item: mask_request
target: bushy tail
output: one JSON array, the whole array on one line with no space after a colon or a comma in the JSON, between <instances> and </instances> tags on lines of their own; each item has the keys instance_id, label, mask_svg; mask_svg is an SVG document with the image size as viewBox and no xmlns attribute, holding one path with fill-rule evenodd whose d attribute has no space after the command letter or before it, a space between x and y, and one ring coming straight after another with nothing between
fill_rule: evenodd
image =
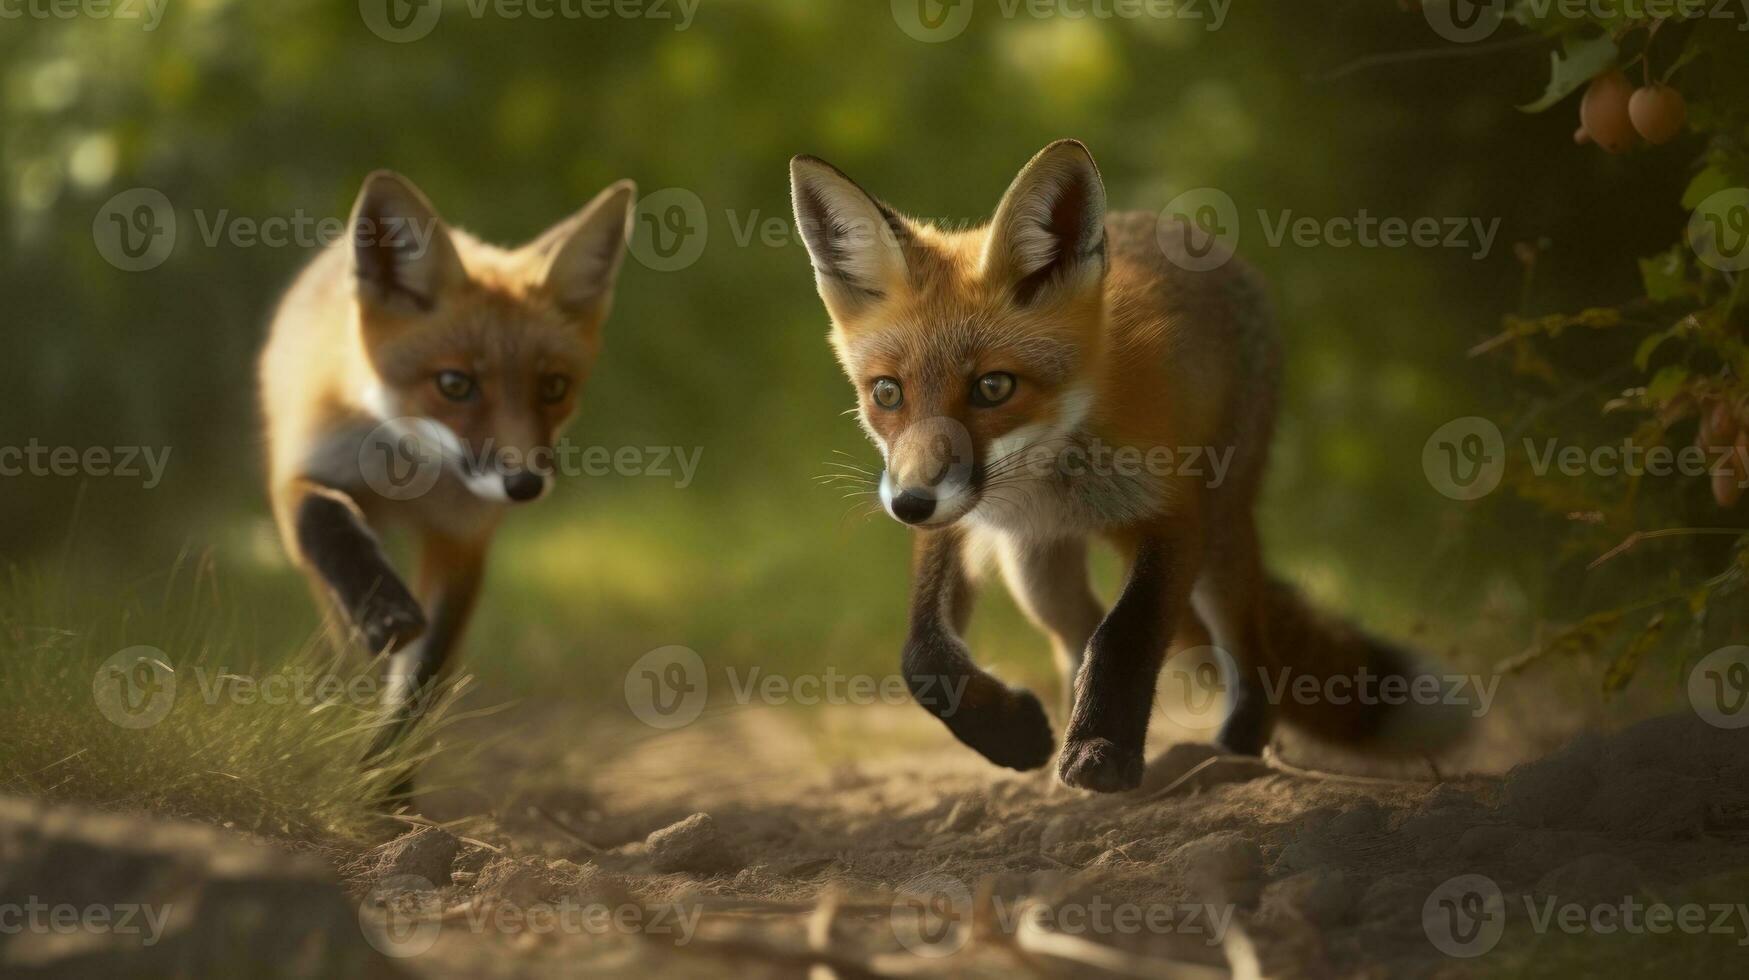
<instances>
[{"instance_id":1,"label":"bushy tail","mask_svg":"<svg viewBox=\"0 0 1749 980\"><path fill-rule=\"evenodd\" d=\"M1267 584L1265 602L1265 639L1270 661L1264 682L1282 717L1296 728L1326 741L1383 753L1427 753L1452 745L1466 733L1479 697L1472 684L1437 673L1408 652L1310 604L1295 588L1273 577Z\"/></svg>"}]
</instances>

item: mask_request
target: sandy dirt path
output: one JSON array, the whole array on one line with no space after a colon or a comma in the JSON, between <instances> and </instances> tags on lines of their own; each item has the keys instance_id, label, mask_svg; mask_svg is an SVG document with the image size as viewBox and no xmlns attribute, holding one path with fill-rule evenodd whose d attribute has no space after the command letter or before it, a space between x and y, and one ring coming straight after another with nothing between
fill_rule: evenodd
<instances>
[{"instance_id":1,"label":"sandy dirt path","mask_svg":"<svg viewBox=\"0 0 1749 980\"><path fill-rule=\"evenodd\" d=\"M1066 790L1045 773L1014 773L989 766L916 710L896 706L806 713L765 708L712 713L675 733L585 724L561 715L490 722L508 734L479 756L450 763L472 783L434 796L428 808L458 838L428 870L444 923L428 948L397 960L416 976L546 976L589 971L625 974L795 976L829 965L841 976L1302 976L1643 975L1649 969L1713 969L1749 959L1749 734L1712 727L1691 714L1664 716L1605 737L1586 736L1500 776L1437 776L1420 760L1387 769L1288 745L1270 762L1218 757L1180 732L1161 731L1143 788L1113 797ZM388 872L422 868L393 845L350 870L367 905L400 908L380 886ZM1689 929L1676 919L1694 905L1708 928Z\"/></svg>"}]
</instances>

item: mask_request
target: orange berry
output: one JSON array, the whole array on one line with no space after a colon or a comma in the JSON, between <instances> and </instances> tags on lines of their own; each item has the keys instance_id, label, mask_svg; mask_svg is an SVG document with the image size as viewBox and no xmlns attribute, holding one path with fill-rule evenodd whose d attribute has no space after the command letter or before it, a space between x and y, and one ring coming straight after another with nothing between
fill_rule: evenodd
<instances>
[{"instance_id":1,"label":"orange berry","mask_svg":"<svg viewBox=\"0 0 1749 980\"><path fill-rule=\"evenodd\" d=\"M1631 121L1635 130L1651 144L1664 144L1678 136L1683 130L1686 120L1686 103L1681 93L1671 86L1660 83L1639 88L1631 95L1628 108Z\"/></svg>"},{"instance_id":2,"label":"orange berry","mask_svg":"<svg viewBox=\"0 0 1749 980\"><path fill-rule=\"evenodd\" d=\"M1582 126L1596 143L1610 153L1622 153L1631 148L1636 140L1635 130L1629 112L1632 87L1624 74L1618 69L1612 69L1591 80L1581 101L1580 114Z\"/></svg>"}]
</instances>

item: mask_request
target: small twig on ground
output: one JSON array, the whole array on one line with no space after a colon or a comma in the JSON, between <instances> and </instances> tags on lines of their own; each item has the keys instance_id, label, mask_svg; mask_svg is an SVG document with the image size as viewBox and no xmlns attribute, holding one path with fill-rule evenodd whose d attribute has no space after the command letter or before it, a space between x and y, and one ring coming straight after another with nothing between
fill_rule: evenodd
<instances>
[{"instance_id":1,"label":"small twig on ground","mask_svg":"<svg viewBox=\"0 0 1749 980\"><path fill-rule=\"evenodd\" d=\"M1209 758L1196 765L1163 788L1150 794L1143 798L1143 802L1149 802L1169 795L1198 774L1223 758L1218 755Z\"/></svg>"},{"instance_id":2,"label":"small twig on ground","mask_svg":"<svg viewBox=\"0 0 1749 980\"><path fill-rule=\"evenodd\" d=\"M1111 946L1046 928L1041 917L1029 914L1030 909L1023 909L1014 936L1014 944L1022 951L1039 956L1063 960L1109 973L1144 980L1227 980L1232 975L1227 969L1187 961L1140 955Z\"/></svg>"},{"instance_id":3,"label":"small twig on ground","mask_svg":"<svg viewBox=\"0 0 1749 980\"><path fill-rule=\"evenodd\" d=\"M1430 759L1423 758L1434 771L1435 778L1415 777L1387 777L1335 772L1302 768L1287 762L1271 748L1265 756L1265 762L1271 767L1285 774L1297 777L1324 781L1347 782L1362 785L1434 785L1457 782L1484 782L1494 778L1485 774L1473 773L1444 776L1432 764Z\"/></svg>"}]
</instances>

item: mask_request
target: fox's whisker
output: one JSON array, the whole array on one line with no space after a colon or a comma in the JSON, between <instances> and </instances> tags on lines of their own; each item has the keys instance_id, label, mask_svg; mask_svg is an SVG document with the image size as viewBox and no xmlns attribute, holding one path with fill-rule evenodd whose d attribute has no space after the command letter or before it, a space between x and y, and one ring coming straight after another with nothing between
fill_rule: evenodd
<instances>
[{"instance_id":1,"label":"fox's whisker","mask_svg":"<svg viewBox=\"0 0 1749 980\"><path fill-rule=\"evenodd\" d=\"M847 463L829 460L823 461L822 465L836 467L852 472L858 473L873 478L876 474L864 468Z\"/></svg>"}]
</instances>

